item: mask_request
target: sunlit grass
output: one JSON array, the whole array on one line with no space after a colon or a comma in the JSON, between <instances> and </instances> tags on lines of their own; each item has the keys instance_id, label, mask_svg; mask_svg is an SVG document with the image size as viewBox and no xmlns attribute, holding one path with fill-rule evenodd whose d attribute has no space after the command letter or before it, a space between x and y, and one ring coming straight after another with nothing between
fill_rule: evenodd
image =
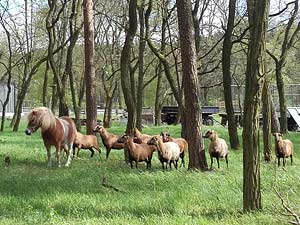
<instances>
[{"instance_id":1,"label":"sunlit grass","mask_svg":"<svg viewBox=\"0 0 300 225\"><path fill-rule=\"evenodd\" d=\"M0 133L0 181L0 224L171 224L287 224L292 218L282 215L283 210L280 202L273 190L275 186L289 201L290 206L300 214L299 198L300 190L299 147L299 133L292 133L287 136L294 142L295 155L292 167L289 161L284 169L276 167L275 160L268 164L261 161L261 178L263 210L258 212L247 214L242 214L242 150L230 151L229 156L229 169L226 169L225 161L221 161L220 168L207 172L189 171L185 168L181 168L177 171L162 172L160 164L155 153L151 171L146 171L144 163L140 163L138 169L132 169L123 162L123 151L112 150L109 159L105 161L105 154L102 154L100 159L97 153L91 160L89 151L82 150L81 154L82 160L75 159L69 168L57 168L47 169L46 153L39 132L30 137L25 135L23 126L18 133L13 133L7 127L5 132ZM181 130L180 126L165 126L158 127L147 127L143 129L143 133L158 134L162 131L169 130L171 134L178 137ZM220 136L228 140L227 129L217 125L212 128L217 130ZM112 127L109 131L121 135L125 129L125 125ZM10 156L12 161L9 168L5 168L3 159L6 155ZM106 177L107 184L119 189L119 192L101 185L103 177ZM213 127L203 127L204 131ZM205 144L207 147L209 141L205 140Z\"/></svg>"}]
</instances>

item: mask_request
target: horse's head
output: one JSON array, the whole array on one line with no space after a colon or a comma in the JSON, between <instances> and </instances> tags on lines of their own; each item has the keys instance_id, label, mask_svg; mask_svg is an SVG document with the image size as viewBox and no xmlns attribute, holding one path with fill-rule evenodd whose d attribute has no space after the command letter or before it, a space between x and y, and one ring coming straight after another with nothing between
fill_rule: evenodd
<instances>
[{"instance_id":1,"label":"horse's head","mask_svg":"<svg viewBox=\"0 0 300 225\"><path fill-rule=\"evenodd\" d=\"M47 111L48 113L48 109L44 107L40 107L40 108L33 109L29 114L28 117L28 124L26 129L25 132L28 135L30 135L40 128L42 125L43 127L43 116Z\"/></svg>"}]
</instances>

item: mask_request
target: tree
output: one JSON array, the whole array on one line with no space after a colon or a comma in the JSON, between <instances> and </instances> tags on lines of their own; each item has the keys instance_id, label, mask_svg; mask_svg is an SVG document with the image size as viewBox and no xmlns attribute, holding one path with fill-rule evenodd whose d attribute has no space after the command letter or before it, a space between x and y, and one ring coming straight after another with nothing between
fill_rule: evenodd
<instances>
[{"instance_id":1,"label":"tree","mask_svg":"<svg viewBox=\"0 0 300 225\"><path fill-rule=\"evenodd\" d=\"M136 126L140 131L142 128L142 112L143 102L144 96L143 98L144 92L144 87L143 89L144 83L144 58L146 46L145 33L145 20L149 20L149 18L145 18L144 9L144 4L145 4L144 0L143 0L138 8L139 20L140 29L139 32L140 39L139 42L138 69L138 75L137 90L136 97L137 95L136 102L136 116L137 114L136 121Z\"/></svg>"},{"instance_id":2,"label":"tree","mask_svg":"<svg viewBox=\"0 0 300 225\"><path fill-rule=\"evenodd\" d=\"M164 91L163 91L162 87L162 83L163 79L162 80L163 70L162 64L163 63L159 62L156 68L157 80L156 88L155 103L155 125L157 126L161 124L161 111L163 103L168 92L168 90ZM166 48L166 29L168 17L171 14L167 14L165 8L167 8L168 2L169 1L163 1L162 4L162 13L161 32L161 41L160 52L162 52L162 54L165 54Z\"/></svg>"},{"instance_id":3,"label":"tree","mask_svg":"<svg viewBox=\"0 0 300 225\"><path fill-rule=\"evenodd\" d=\"M95 22L95 29L96 59L99 63L96 64L97 77L100 77L101 85L103 85L105 104L105 109L103 119L103 126L107 128L112 125L112 110L115 102L114 101L116 94L118 94L118 88L120 85L120 62L121 44L123 40L124 30L126 19L126 13L125 9L124 4L128 4L123 1L113 2L109 1L105 1L96 5L96 10L97 16Z\"/></svg>"},{"instance_id":4,"label":"tree","mask_svg":"<svg viewBox=\"0 0 300 225\"><path fill-rule=\"evenodd\" d=\"M196 53L193 24L192 15L192 6L190 0L176 0L177 7L178 19L178 23L180 39L181 56L183 73L183 83L185 100L184 109L184 115L183 117L185 125L190 129L185 129L187 142L189 143L189 169L198 169L205 170L207 166L204 149L202 145L202 136L201 127L202 123L201 108L200 94L199 85L197 74Z\"/></svg>"},{"instance_id":5,"label":"tree","mask_svg":"<svg viewBox=\"0 0 300 225\"><path fill-rule=\"evenodd\" d=\"M265 79L262 92L262 106L263 126L263 132L264 152L264 159L266 162L270 162L272 157L271 156L272 152L271 133L271 118L272 120L271 113L271 97L269 92L269 88L268 81L269 80Z\"/></svg>"},{"instance_id":6,"label":"tree","mask_svg":"<svg viewBox=\"0 0 300 225\"><path fill-rule=\"evenodd\" d=\"M135 100L134 91L131 90L132 84L132 80L130 76L131 53L132 48L133 44L133 40L137 30L137 14L136 10L137 6L137 0L129 0L129 21L126 33L125 42L121 54L120 65L121 63L121 83L128 114L128 120L126 130L126 134L132 134L135 126L136 120L136 112L135 108L136 108Z\"/></svg>"},{"instance_id":7,"label":"tree","mask_svg":"<svg viewBox=\"0 0 300 225\"><path fill-rule=\"evenodd\" d=\"M266 49L266 44L265 39L268 22L269 4L269 0L263 0L259 1L253 0L247 0L249 28L249 43L247 59L246 80L244 110L243 148L243 208L245 212L256 209L262 209L261 201L260 180L260 158L258 144L259 146L259 138L258 134L259 130L259 120L260 108L261 94L264 81L265 71Z\"/></svg>"},{"instance_id":8,"label":"tree","mask_svg":"<svg viewBox=\"0 0 300 225\"><path fill-rule=\"evenodd\" d=\"M229 137L231 148L235 149L239 149L239 141L238 137L237 126L232 100L232 91L231 87L232 83L231 72L230 70L231 66L232 36L233 31L234 27L234 23L236 7L236 0L229 0L229 13L227 27L225 31L225 35L223 43L222 60L223 81L224 93L225 106L227 115L228 123L228 127Z\"/></svg>"},{"instance_id":9,"label":"tree","mask_svg":"<svg viewBox=\"0 0 300 225\"><path fill-rule=\"evenodd\" d=\"M178 104L178 107L179 115L184 107L183 102L183 97L182 92L178 84L179 80L176 81L172 75L171 70L171 66L168 59L167 59L166 55L163 55L164 52L159 52L161 51L157 48L156 48L154 44L150 38L150 31L149 24L145 23L146 29L146 34L148 46L149 46L151 50L160 61L163 67L165 74L166 77L169 83L170 87L172 91L177 104ZM152 0L149 0L147 12L145 12L151 14L152 8ZM183 128L182 128L184 131L185 127L183 122Z\"/></svg>"},{"instance_id":10,"label":"tree","mask_svg":"<svg viewBox=\"0 0 300 225\"><path fill-rule=\"evenodd\" d=\"M269 51L268 50L268 54L271 56L275 63L275 69L276 81L278 90L280 107L280 127L281 133L285 134L286 133L288 132L287 121L287 109L285 97L284 81L282 73L283 67L285 66L288 54L290 50L293 46L296 41L296 37L300 30L300 22L298 22L297 28L293 29L293 27L294 23L297 17L299 9L299 0L295 0L293 3L295 4L294 9L290 18L289 19L287 24L285 28L284 37L281 48L280 56L278 57L274 54Z\"/></svg>"},{"instance_id":11,"label":"tree","mask_svg":"<svg viewBox=\"0 0 300 225\"><path fill-rule=\"evenodd\" d=\"M77 130L80 131L81 129L80 115L81 109L81 103L82 99L83 91L81 91L84 87L84 82L80 82L79 86L83 86L79 88L78 94L77 95L76 88L75 79L73 65L73 57L74 49L80 33L82 29L82 20L81 22L82 16L81 12L82 10L82 0L73 0L72 3L71 14L69 18L69 23L70 43L67 49L65 68L64 74L67 74L64 76L69 77L70 83L71 93L74 113L75 115L75 122Z\"/></svg>"},{"instance_id":12,"label":"tree","mask_svg":"<svg viewBox=\"0 0 300 225\"><path fill-rule=\"evenodd\" d=\"M6 63L1 60L0 63L2 65L5 67L5 76L7 76L7 92L6 97L2 105L2 109L1 124L0 131L3 131L4 129L5 116L6 108L8 104L11 92L11 86L12 74L13 64L12 66L13 60L13 55L11 39L11 34L7 27L8 24L5 21L4 14L5 16L6 9L3 9L4 13L1 12L0 19L0 24L1 26L4 30L7 40L8 52L8 56L7 63Z\"/></svg>"},{"instance_id":13,"label":"tree","mask_svg":"<svg viewBox=\"0 0 300 225\"><path fill-rule=\"evenodd\" d=\"M85 57L85 72L86 94L86 114L87 124L86 126L87 130L87 134L92 134L93 130L96 125L97 116L96 99L96 88L95 86L96 84L94 58L94 35L93 2L92 0L84 0L83 3L84 28L84 43L85 49L84 47Z\"/></svg>"},{"instance_id":14,"label":"tree","mask_svg":"<svg viewBox=\"0 0 300 225\"><path fill-rule=\"evenodd\" d=\"M18 85L19 90L17 94L17 100L15 108L15 113L11 122L9 126L13 127L13 131L18 131L19 126L21 118L22 108L24 101L34 75L35 75L42 64L47 60L48 56L44 56L39 53L38 49L34 48L38 43L42 46L44 42L44 36L42 39L38 34L38 29L33 29L33 22L38 22L36 21L29 20L29 17L33 18L32 14L33 10L29 11L32 13L29 13L28 6L28 0L23 1L25 2L24 12L21 14L24 14L24 24L21 25L22 29L16 23L15 18L9 18L13 28L13 32L16 39L16 48L20 48L18 53L21 57L21 62L19 66L20 79ZM63 43L63 44L57 47L52 53L55 54L67 43ZM30 7L33 8L33 1Z\"/></svg>"},{"instance_id":15,"label":"tree","mask_svg":"<svg viewBox=\"0 0 300 225\"><path fill-rule=\"evenodd\" d=\"M56 27L60 17L64 18L64 14L66 5L64 2L61 6L58 5L57 0L48 0L49 10L46 19L46 25L48 36L49 41L48 42L48 61L54 76L56 83L57 91L59 98L59 116L68 116L69 112L68 107L66 101L66 97L65 88L68 74L64 73L62 77L60 71L63 55L63 48L58 56L59 60L55 60L54 55L54 50L56 43L64 42L65 38L65 25L66 21L62 21L63 24L62 29L58 30ZM63 35L63 38L59 37Z\"/></svg>"}]
</instances>

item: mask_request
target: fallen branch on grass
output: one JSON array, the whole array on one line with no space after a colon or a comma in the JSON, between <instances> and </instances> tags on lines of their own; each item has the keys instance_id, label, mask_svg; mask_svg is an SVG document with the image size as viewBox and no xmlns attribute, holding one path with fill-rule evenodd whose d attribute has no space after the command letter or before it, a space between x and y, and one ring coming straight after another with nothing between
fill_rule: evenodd
<instances>
[{"instance_id":1,"label":"fallen branch on grass","mask_svg":"<svg viewBox=\"0 0 300 225\"><path fill-rule=\"evenodd\" d=\"M287 216L291 216L293 217L295 221L289 221L290 224L299 225L300 225L300 220L299 216L295 213L285 201L281 195L275 187L274 186L274 190L278 197L280 198L281 202L282 205L287 212L287 214L283 214Z\"/></svg>"}]
</instances>

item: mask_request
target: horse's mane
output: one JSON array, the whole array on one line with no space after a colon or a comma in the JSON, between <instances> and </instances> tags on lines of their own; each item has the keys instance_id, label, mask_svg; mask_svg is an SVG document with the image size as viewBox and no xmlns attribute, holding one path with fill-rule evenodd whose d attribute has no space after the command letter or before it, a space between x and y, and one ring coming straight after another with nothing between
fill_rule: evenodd
<instances>
[{"instance_id":1,"label":"horse's mane","mask_svg":"<svg viewBox=\"0 0 300 225\"><path fill-rule=\"evenodd\" d=\"M40 128L41 126L42 131L54 127L56 123L56 118L52 112L51 111L51 110L45 107L39 107L34 109L29 113L28 117L28 121L32 120L34 118L36 124L39 124Z\"/></svg>"}]
</instances>

